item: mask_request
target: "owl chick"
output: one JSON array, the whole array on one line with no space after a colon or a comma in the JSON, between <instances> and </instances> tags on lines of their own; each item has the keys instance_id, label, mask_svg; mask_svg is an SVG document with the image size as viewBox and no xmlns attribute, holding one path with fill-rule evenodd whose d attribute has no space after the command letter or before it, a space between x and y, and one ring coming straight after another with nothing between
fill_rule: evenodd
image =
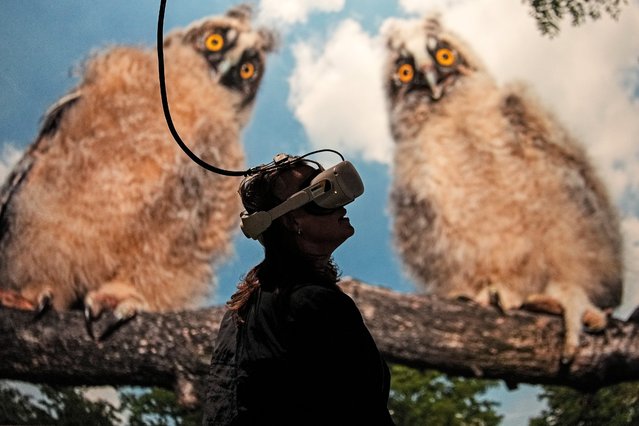
<instances>
[{"instance_id":1,"label":"owl chick","mask_svg":"<svg viewBox=\"0 0 639 426\"><path fill-rule=\"evenodd\" d=\"M394 219L393 230L396 247L410 274L431 292L443 296L465 296L486 306L496 299L505 310L524 306L564 315L565 330L564 361L572 359L578 346L582 325L598 331L607 324L607 310L619 305L622 292L621 240L618 219L605 188L583 150L549 112L543 109L523 85L514 84L500 88L465 43L442 27L437 16L418 21L392 21L383 28L387 45L385 88L392 133L395 142L393 181L390 204Z\"/></svg>"},{"instance_id":2,"label":"owl chick","mask_svg":"<svg viewBox=\"0 0 639 426\"><path fill-rule=\"evenodd\" d=\"M229 252L232 233L237 229L240 206L236 192L237 180L209 173L190 160L175 143L167 129L160 98L156 50L118 45L87 59L79 85L46 113L39 136L14 169L0 191L0 283L4 300L22 301L24 306L41 307L49 303L59 311L83 302L88 316L95 318L104 310L112 310L117 318L128 318L139 311L170 311L194 306L205 295L216 261ZM164 46L167 93L175 126L192 151L208 162L227 169L240 169L245 162L239 134L247 121L265 69L266 54L274 49L274 33L251 28L249 7L239 5L222 16L206 18L166 35Z\"/></svg>"}]
</instances>

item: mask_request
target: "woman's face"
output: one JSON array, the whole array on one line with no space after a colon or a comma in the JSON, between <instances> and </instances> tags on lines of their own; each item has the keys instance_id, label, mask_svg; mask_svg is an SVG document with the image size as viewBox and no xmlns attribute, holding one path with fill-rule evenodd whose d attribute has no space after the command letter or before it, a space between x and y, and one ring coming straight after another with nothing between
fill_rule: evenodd
<instances>
[{"instance_id":1,"label":"woman's face","mask_svg":"<svg viewBox=\"0 0 639 426\"><path fill-rule=\"evenodd\" d=\"M303 252L310 255L331 255L333 251L347 239L354 234L354 229L346 215L346 209L342 207L320 215L311 213L302 207L289 213L282 218L286 227L296 234L298 245ZM302 164L294 169L283 172L276 183L274 189L275 195L284 200L307 185L312 176L317 175L317 170L307 165Z\"/></svg>"}]
</instances>

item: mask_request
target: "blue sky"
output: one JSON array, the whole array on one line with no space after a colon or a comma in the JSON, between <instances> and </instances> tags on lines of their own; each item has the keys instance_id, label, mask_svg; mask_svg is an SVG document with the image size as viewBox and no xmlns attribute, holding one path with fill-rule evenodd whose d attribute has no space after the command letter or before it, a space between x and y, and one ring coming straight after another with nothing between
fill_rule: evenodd
<instances>
[{"instance_id":1,"label":"blue sky","mask_svg":"<svg viewBox=\"0 0 639 426\"><path fill-rule=\"evenodd\" d=\"M429 2L413 0L255 0L258 21L281 30L282 48L271 56L252 119L243 136L249 165L266 162L277 152L301 153L323 147L339 149L356 165L366 185L366 193L349 207L349 215L357 233L334 254L344 274L403 292L417 291L392 250L387 202L391 173L392 144L388 133L381 90L379 29L388 18L416 18L433 9L441 11L444 22L473 46L500 83L522 79L586 147L622 213L628 263L625 307L637 305L639 295L636 291L639 245L639 100L639 1L629 1L617 22L607 17L574 29L564 22L561 34L552 40L539 34L525 4L518 0L434 0ZM107 2L90 2L83 0L3 0L0 26L0 180L36 134L42 112L78 81L73 71L90 52L114 44L154 45L159 0L111 0ZM261 258L260 246L238 234L235 239L235 254L222 265L210 303L222 303L229 297L241 275ZM165 29L183 26L203 16L223 13L235 1L187 0L168 0ZM507 424L521 424L521 419L538 409L534 387L524 386L517 392L508 392L501 388L490 395L502 401Z\"/></svg>"}]
</instances>

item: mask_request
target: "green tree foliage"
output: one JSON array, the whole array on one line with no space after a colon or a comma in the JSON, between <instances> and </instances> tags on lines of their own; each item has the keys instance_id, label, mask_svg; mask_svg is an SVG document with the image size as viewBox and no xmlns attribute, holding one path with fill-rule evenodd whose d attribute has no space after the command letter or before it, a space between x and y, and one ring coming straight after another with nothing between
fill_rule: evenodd
<instances>
[{"instance_id":1,"label":"green tree foliage","mask_svg":"<svg viewBox=\"0 0 639 426\"><path fill-rule=\"evenodd\" d=\"M188 410L179 406L174 392L159 388L146 389L130 388L120 390L121 404L117 409L105 402L90 402L83 397L81 388L54 388L43 386L39 388L43 395L41 398L23 394L14 388L5 386L0 388L0 424L28 425L32 424L81 425L120 425L119 419L126 419L125 424L132 426L182 426L201 425L202 410ZM391 397L389 407L398 426L431 425L448 425L452 426L473 425L497 426L501 418L494 410L497 403L481 399L481 395L490 387L495 386L495 382L448 377L440 373L432 371L420 371L396 365L392 367Z\"/></svg>"},{"instance_id":2,"label":"green tree foliage","mask_svg":"<svg viewBox=\"0 0 639 426\"><path fill-rule=\"evenodd\" d=\"M639 425L639 382L631 382L603 388L595 393L582 393L568 388L558 387L547 387L539 397L547 402L548 408L543 411L539 417L531 419L530 426L553 426L557 425L568 426L634 426Z\"/></svg>"},{"instance_id":3,"label":"green tree foliage","mask_svg":"<svg viewBox=\"0 0 639 426\"><path fill-rule=\"evenodd\" d=\"M52 423L53 419L45 409L35 404L33 398L23 394L15 388L3 385L0 385L0 424L20 424L20 425Z\"/></svg>"},{"instance_id":4,"label":"green tree foliage","mask_svg":"<svg viewBox=\"0 0 639 426\"><path fill-rule=\"evenodd\" d=\"M0 424L29 425L54 424L60 426L90 425L171 426L201 425L202 410L188 410L179 406L174 392L158 388L120 390L121 404L117 409L105 401L92 402L84 398L82 388L57 388L46 386L39 386L40 396L28 395L9 385L0 384ZM411 426L427 424L431 426L445 425L450 426L495 426L500 424L502 416L494 412L499 403L482 398L486 391L497 384L493 381L458 378L450 378L435 371L420 371L397 365L392 367L391 399L388 404L397 426ZM563 387L546 387L540 398L546 401L548 407L538 417L531 419L530 426L630 426L639 424L639 382L610 386L592 394L585 394ZM119 419L127 419L123 424Z\"/></svg>"},{"instance_id":5,"label":"green tree foliage","mask_svg":"<svg viewBox=\"0 0 639 426\"><path fill-rule=\"evenodd\" d=\"M122 410L128 411L128 425L133 426L200 426L202 422L202 410L189 410L179 406L174 392L160 388L151 388L141 392L135 391L125 391L121 392L122 404Z\"/></svg>"},{"instance_id":6,"label":"green tree foliage","mask_svg":"<svg viewBox=\"0 0 639 426\"><path fill-rule=\"evenodd\" d=\"M130 388L120 391L121 405L117 408L104 401L94 402L86 399L83 394L83 388L57 388L44 385L37 386L37 392L25 393L13 386L6 383L0 383L0 424L23 425L91 426L112 426L124 424L131 426L200 426L202 421L202 410L188 410L178 405L174 392L159 388L144 389Z\"/></svg>"},{"instance_id":7,"label":"green tree foliage","mask_svg":"<svg viewBox=\"0 0 639 426\"><path fill-rule=\"evenodd\" d=\"M435 371L421 371L398 365L393 365L391 375L391 394L389 405L393 418L398 426L431 425L463 426L468 425L487 426L498 425L502 417L495 412L496 402L486 400L480 398L488 389L498 384L493 381L459 378L450 378Z\"/></svg>"},{"instance_id":8,"label":"green tree foliage","mask_svg":"<svg viewBox=\"0 0 639 426\"><path fill-rule=\"evenodd\" d=\"M626 4L628 0L523 0L531 5L531 13L536 20L539 28L543 34L553 36L559 33L560 27L560 23L566 16L570 17L572 25L579 25L583 23L588 19L597 20L605 13L616 20L621 10L622 5Z\"/></svg>"},{"instance_id":9,"label":"green tree foliage","mask_svg":"<svg viewBox=\"0 0 639 426\"><path fill-rule=\"evenodd\" d=\"M57 388L44 385L39 387L40 397L24 394L14 387L0 384L0 424L31 425L51 424L73 426L93 425L98 426L110 426L117 423L117 412L109 403L102 401L93 402L85 399L80 388Z\"/></svg>"}]
</instances>

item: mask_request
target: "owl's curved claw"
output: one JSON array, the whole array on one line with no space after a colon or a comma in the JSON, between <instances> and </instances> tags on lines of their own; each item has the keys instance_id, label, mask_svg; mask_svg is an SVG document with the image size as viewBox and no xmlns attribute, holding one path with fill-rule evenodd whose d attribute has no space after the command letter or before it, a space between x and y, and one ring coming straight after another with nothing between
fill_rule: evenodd
<instances>
[{"instance_id":1,"label":"owl's curved claw","mask_svg":"<svg viewBox=\"0 0 639 426\"><path fill-rule=\"evenodd\" d=\"M98 297L87 297L85 300L84 315L86 328L87 332L92 339L98 341L103 341L109 337L123 325L135 317L138 311L136 303L128 301L122 301L112 310L106 310L102 303L103 301ZM94 329L94 323L103 322L106 324L97 328L102 329L97 338ZM102 321L98 321L102 316L106 316Z\"/></svg>"},{"instance_id":2,"label":"owl's curved claw","mask_svg":"<svg viewBox=\"0 0 639 426\"><path fill-rule=\"evenodd\" d=\"M556 298L545 294L533 294L526 297L520 308L529 312L544 313L561 316L564 312L564 308L560 301Z\"/></svg>"},{"instance_id":3,"label":"owl's curved claw","mask_svg":"<svg viewBox=\"0 0 639 426\"><path fill-rule=\"evenodd\" d=\"M609 322L609 315L607 312L594 308L586 309L582 317L582 323L585 331L591 334L602 333L607 326Z\"/></svg>"},{"instance_id":4,"label":"owl's curved claw","mask_svg":"<svg viewBox=\"0 0 639 426\"><path fill-rule=\"evenodd\" d=\"M95 336L93 332L92 321L93 323L93 318L92 314L91 309L89 306L85 306L84 311L85 327L88 334L91 338L91 339L95 340Z\"/></svg>"},{"instance_id":5,"label":"owl's curved claw","mask_svg":"<svg viewBox=\"0 0 639 426\"><path fill-rule=\"evenodd\" d=\"M451 296L451 297L460 302L469 303L476 303L474 299L471 297L467 295L463 294L458 294Z\"/></svg>"},{"instance_id":6,"label":"owl's curved claw","mask_svg":"<svg viewBox=\"0 0 639 426\"><path fill-rule=\"evenodd\" d=\"M495 308L499 313L499 314L503 316L506 315L506 312L501 301L501 299L499 293L496 289L490 289L489 292L489 304Z\"/></svg>"},{"instance_id":7,"label":"owl's curved claw","mask_svg":"<svg viewBox=\"0 0 639 426\"><path fill-rule=\"evenodd\" d=\"M35 310L34 320L38 320L52 307L53 295L49 289L39 295L38 300L38 304Z\"/></svg>"},{"instance_id":8,"label":"owl's curved claw","mask_svg":"<svg viewBox=\"0 0 639 426\"><path fill-rule=\"evenodd\" d=\"M103 341L109 337L123 325L132 319L137 315L137 311L134 309L117 309L109 313L105 319L106 324L97 339L94 330L94 324L102 315L101 311L95 316L90 306L85 306L84 311L84 315L86 331L93 340L98 341Z\"/></svg>"},{"instance_id":9,"label":"owl's curved claw","mask_svg":"<svg viewBox=\"0 0 639 426\"><path fill-rule=\"evenodd\" d=\"M573 346L568 345L563 349L560 363L561 361L561 365L566 367L571 365L574 360L577 351L577 347L573 347Z\"/></svg>"},{"instance_id":10,"label":"owl's curved claw","mask_svg":"<svg viewBox=\"0 0 639 426\"><path fill-rule=\"evenodd\" d=\"M109 337L122 326L132 319L137 315L137 311L133 310L125 313L119 312L116 310L110 315L109 322L100 335L97 340L100 341L104 341Z\"/></svg>"}]
</instances>

